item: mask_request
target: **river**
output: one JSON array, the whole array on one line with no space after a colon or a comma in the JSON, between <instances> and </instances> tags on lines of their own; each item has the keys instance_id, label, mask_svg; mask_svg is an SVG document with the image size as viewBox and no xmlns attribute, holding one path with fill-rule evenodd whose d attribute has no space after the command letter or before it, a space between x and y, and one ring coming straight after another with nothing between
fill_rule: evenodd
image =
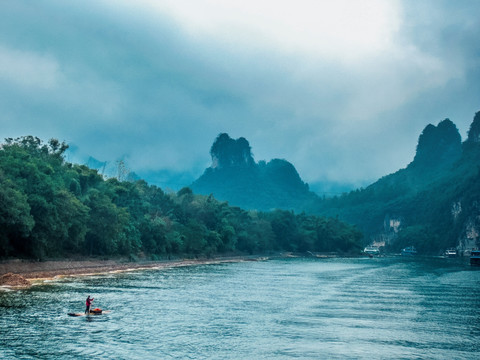
<instances>
[{"instance_id":1,"label":"river","mask_svg":"<svg viewBox=\"0 0 480 360\"><path fill-rule=\"evenodd\" d=\"M346 359L478 359L480 334L480 269L472 268L462 259L405 259L398 257L383 258L325 259L289 259L204 265L53 280L24 290L0 291L0 359ZM67 312L82 312L87 294L95 298L94 305L111 312L96 316L69 317Z\"/></svg>"}]
</instances>

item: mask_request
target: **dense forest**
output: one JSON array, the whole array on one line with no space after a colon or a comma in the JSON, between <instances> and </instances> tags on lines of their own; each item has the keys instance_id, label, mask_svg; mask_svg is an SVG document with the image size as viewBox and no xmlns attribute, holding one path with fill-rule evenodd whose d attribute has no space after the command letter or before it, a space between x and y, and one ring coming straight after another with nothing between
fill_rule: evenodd
<instances>
[{"instance_id":1,"label":"dense forest","mask_svg":"<svg viewBox=\"0 0 480 360\"><path fill-rule=\"evenodd\" d=\"M190 188L184 188L176 193L167 193L143 180L131 181L120 181L115 178L104 179L98 172L83 165L69 163L64 160L64 154L69 145L54 139L46 143L32 135L15 139L6 139L0 148L0 258L22 257L38 259L78 256L129 256L134 259L141 255L153 258L175 256L212 256L218 254L249 253L263 253L272 251L329 252L358 253L361 247L362 234L354 227L333 218L321 217L282 210L268 212L248 211L217 200L212 196L195 195Z\"/></svg>"}]
</instances>

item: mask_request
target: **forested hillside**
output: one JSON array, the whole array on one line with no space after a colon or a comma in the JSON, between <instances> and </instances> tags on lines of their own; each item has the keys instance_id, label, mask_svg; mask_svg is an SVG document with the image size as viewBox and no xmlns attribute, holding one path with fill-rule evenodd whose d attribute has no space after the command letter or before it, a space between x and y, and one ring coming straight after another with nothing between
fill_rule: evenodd
<instances>
[{"instance_id":1,"label":"forested hillside","mask_svg":"<svg viewBox=\"0 0 480 360\"><path fill-rule=\"evenodd\" d=\"M415 158L406 168L384 177L366 188L353 191L342 196L320 201L311 211L324 216L337 216L341 219L357 225L366 235L366 241L384 240L389 251L396 251L407 245L415 245L422 254L438 254L450 247L466 250L479 246L478 240L480 227L480 144L479 138L480 112L475 115L466 141L462 143L460 135L455 125L448 119L442 121L436 126L429 124L419 137Z\"/></svg>"},{"instance_id":2,"label":"forested hillside","mask_svg":"<svg viewBox=\"0 0 480 360\"><path fill-rule=\"evenodd\" d=\"M224 132L216 138L211 148L212 165L205 170L204 174L192 184L192 189L197 193L208 195L213 194L216 198L246 209L253 209L266 211L274 209L283 209L301 212L317 200L317 196L309 190L308 185L302 181L294 166L286 160L280 159L274 159L268 162L264 161L255 162L252 155L250 146L246 138L232 139Z\"/></svg>"},{"instance_id":3,"label":"forested hillside","mask_svg":"<svg viewBox=\"0 0 480 360\"><path fill-rule=\"evenodd\" d=\"M327 218L278 210L267 213L243 210L209 196L196 195L187 187L176 193L166 193L156 186L149 185L144 181L119 181L115 178L105 179L95 171L85 166L65 162L63 155L68 145L52 138L47 144L35 137L27 136L16 139L7 139L0 147L0 258L25 257L38 259L81 255L86 256L110 256L121 255L135 257L141 254L152 257L176 255L205 256L229 253L258 253L272 251L325 251L358 252L361 247L361 234L357 229L334 218Z\"/></svg>"}]
</instances>

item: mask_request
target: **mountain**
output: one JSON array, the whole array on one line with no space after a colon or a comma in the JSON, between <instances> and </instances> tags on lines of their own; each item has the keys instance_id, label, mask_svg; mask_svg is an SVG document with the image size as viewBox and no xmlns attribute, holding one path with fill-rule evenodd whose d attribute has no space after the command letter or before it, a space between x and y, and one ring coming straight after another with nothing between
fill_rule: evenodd
<instances>
[{"instance_id":1,"label":"mountain","mask_svg":"<svg viewBox=\"0 0 480 360\"><path fill-rule=\"evenodd\" d=\"M268 162L263 161L255 162L249 143L245 138L232 139L227 133L221 133L215 140L210 150L210 154L212 158L212 165L190 186L195 193L208 195L213 194L215 198L246 209L268 210L275 209L282 209L302 211L317 199L316 195L310 191L307 184L303 182L294 166L286 160L280 159L274 159Z\"/></svg>"},{"instance_id":2,"label":"mountain","mask_svg":"<svg viewBox=\"0 0 480 360\"><path fill-rule=\"evenodd\" d=\"M415 156L413 160L407 167L380 179L366 188L356 190L342 196L318 201L310 211L327 216L337 216L341 219L356 225L363 231L368 241L385 242L387 248L395 252L407 245L414 245L423 254L437 254L450 247L466 250L479 246L480 219L480 112L477 112L471 125L467 140L463 142L456 126L448 119L443 120L436 126L430 124L426 126L419 138Z\"/></svg>"},{"instance_id":3,"label":"mountain","mask_svg":"<svg viewBox=\"0 0 480 360\"><path fill-rule=\"evenodd\" d=\"M413 162L408 166L420 169L425 169L429 171L434 168L445 167L449 166L460 158L462 152L461 137L455 125L450 119L445 119L436 126L430 124L426 126L419 138L415 156Z\"/></svg>"}]
</instances>

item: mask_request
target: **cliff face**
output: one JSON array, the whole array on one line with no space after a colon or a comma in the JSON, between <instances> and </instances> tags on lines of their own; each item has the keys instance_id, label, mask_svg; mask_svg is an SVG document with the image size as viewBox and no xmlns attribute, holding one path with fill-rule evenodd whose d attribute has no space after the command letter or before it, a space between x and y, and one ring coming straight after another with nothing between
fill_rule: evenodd
<instances>
[{"instance_id":1,"label":"cliff face","mask_svg":"<svg viewBox=\"0 0 480 360\"><path fill-rule=\"evenodd\" d=\"M210 152L212 159L212 169L218 169L234 167L250 167L255 164L248 141L242 137L236 140L230 138L228 134L223 133L218 135L211 148Z\"/></svg>"},{"instance_id":2,"label":"cliff face","mask_svg":"<svg viewBox=\"0 0 480 360\"><path fill-rule=\"evenodd\" d=\"M477 174L465 179L463 183L459 180L457 184L451 184L459 188L457 195L451 205L451 226L455 230L451 237L454 236L456 241L455 246L460 252L467 252L472 249L480 247L480 172L479 168L480 164L477 163L475 167ZM479 159L480 151L480 143L477 143L477 159Z\"/></svg>"},{"instance_id":3,"label":"cliff face","mask_svg":"<svg viewBox=\"0 0 480 360\"><path fill-rule=\"evenodd\" d=\"M253 158L250 145L245 138L233 139L224 133L218 136L212 146L210 152L212 159L212 165L205 170L204 174L191 185L193 192L201 194L212 194L219 200L227 201L232 205L239 206L246 209L268 210L275 209L284 209L300 211L304 210L308 203L316 199L316 195L308 190L308 185L304 183L293 165L286 160L274 159L268 162L262 161L256 163Z\"/></svg>"}]
</instances>

